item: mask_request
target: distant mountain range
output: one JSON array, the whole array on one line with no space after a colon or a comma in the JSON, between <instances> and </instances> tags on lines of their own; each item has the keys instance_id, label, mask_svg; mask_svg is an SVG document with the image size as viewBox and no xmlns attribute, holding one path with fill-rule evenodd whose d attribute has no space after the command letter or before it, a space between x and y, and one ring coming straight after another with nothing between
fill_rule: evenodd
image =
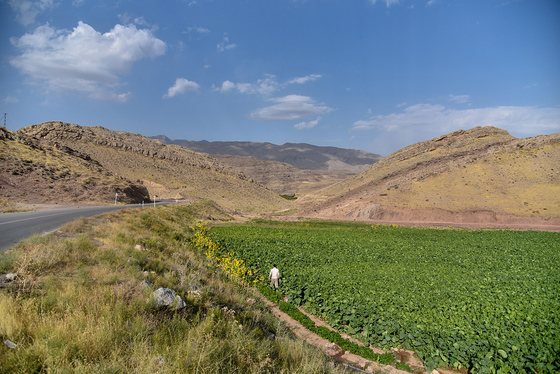
<instances>
[{"instance_id":1,"label":"distant mountain range","mask_svg":"<svg viewBox=\"0 0 560 374\"><path fill-rule=\"evenodd\" d=\"M512 136L506 131L492 127L478 127L468 130L461 130L409 146L379 160L366 152L300 144L275 145L270 143L173 141L162 137L151 139L138 134L112 131L98 126L88 127L60 122L49 122L23 128L14 133L0 127L0 211L36 204L112 204L117 192L120 202L149 201L150 197L181 199L184 203L205 200L231 214L256 217L272 214L287 219L313 218L381 222L406 222L431 224L514 225L558 230L560 226L560 133L519 139ZM349 170L368 166L358 173Z\"/></svg>"},{"instance_id":2,"label":"distant mountain range","mask_svg":"<svg viewBox=\"0 0 560 374\"><path fill-rule=\"evenodd\" d=\"M251 156L262 160L283 162L304 170L317 170L342 171L356 173L361 171L382 159L383 156L359 150L333 147L316 146L304 143L287 143L280 145L264 142L234 141L230 142L222 141L194 141L171 139L163 135L159 135L150 138L159 140L166 144L179 145L195 151L215 155Z\"/></svg>"},{"instance_id":3,"label":"distant mountain range","mask_svg":"<svg viewBox=\"0 0 560 374\"><path fill-rule=\"evenodd\" d=\"M16 133L0 128L0 208L26 204L78 203L87 204L112 203L117 193L120 202L136 203L147 201L156 194L156 199L180 199L187 202L207 200L231 212L265 212L286 210L292 206L291 202L259 184L248 179L238 171L220 162L213 157L178 146L163 144L159 141L136 134L112 131L98 126L88 127L55 121L30 126L20 129Z\"/></svg>"}]
</instances>

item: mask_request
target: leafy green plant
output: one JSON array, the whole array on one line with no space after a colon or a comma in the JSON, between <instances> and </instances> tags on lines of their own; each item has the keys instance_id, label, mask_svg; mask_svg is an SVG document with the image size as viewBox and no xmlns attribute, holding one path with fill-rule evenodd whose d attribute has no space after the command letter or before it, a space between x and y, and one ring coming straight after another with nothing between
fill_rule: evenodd
<instances>
[{"instance_id":1,"label":"leafy green plant","mask_svg":"<svg viewBox=\"0 0 560 374\"><path fill-rule=\"evenodd\" d=\"M283 198L287 200L297 200L297 196L294 194L290 195L279 195Z\"/></svg>"},{"instance_id":2,"label":"leafy green plant","mask_svg":"<svg viewBox=\"0 0 560 374\"><path fill-rule=\"evenodd\" d=\"M398 347L415 350L429 371L437 367L466 368L473 372L554 373L560 369L560 280L560 233L532 231L454 230L405 228L391 226L316 222L274 223L260 220L250 225L214 227L211 233L214 241L220 243L224 251L234 251L250 267L266 273L274 262L281 271L281 289L289 301L326 320L332 326L372 345L385 348Z\"/></svg>"},{"instance_id":3,"label":"leafy green plant","mask_svg":"<svg viewBox=\"0 0 560 374\"><path fill-rule=\"evenodd\" d=\"M279 308L284 312L302 324L307 329L336 344L344 350L368 359L374 361L387 365L390 365L394 363L395 359L391 353L379 354L374 353L369 347L355 343L347 339L342 338L340 334L323 326L317 327L315 323L295 306L286 302L280 301Z\"/></svg>"}]
</instances>

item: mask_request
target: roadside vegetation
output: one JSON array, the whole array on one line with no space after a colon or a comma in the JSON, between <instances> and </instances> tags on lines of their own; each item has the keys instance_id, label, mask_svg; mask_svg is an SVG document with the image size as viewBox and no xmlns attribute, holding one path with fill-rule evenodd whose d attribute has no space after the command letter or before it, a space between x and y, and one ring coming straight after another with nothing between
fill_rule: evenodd
<instances>
[{"instance_id":1,"label":"roadside vegetation","mask_svg":"<svg viewBox=\"0 0 560 374\"><path fill-rule=\"evenodd\" d=\"M232 373L335 373L344 371L321 352L296 338L270 314L267 308L246 284L239 283L205 254L192 248L193 228L199 220L226 221L230 217L207 202L189 205L125 210L71 223L49 236L35 236L0 255L0 274L13 273L18 277L0 289L0 337L4 343L0 348L0 373ZM173 289L185 302L187 307L180 309L156 305L151 292L161 287Z\"/></svg>"},{"instance_id":2,"label":"roadside vegetation","mask_svg":"<svg viewBox=\"0 0 560 374\"><path fill-rule=\"evenodd\" d=\"M257 220L244 224L233 224L230 216L211 203L124 210L88 219L78 219L49 236L35 236L0 255L0 274L15 273L15 281L0 284L0 373L130 373L338 373L347 370L296 337L270 313L269 308L254 291L254 287L310 331L351 353L404 370L418 372L397 360L390 348L413 350L422 360L428 373L438 367L473 373L560 373L559 287L560 245L558 233L491 230L424 229L329 221L282 222ZM152 292L162 287L174 290L187 304L183 309L156 305ZM281 292L268 290L266 277L273 262L281 269ZM316 325L300 307L337 329ZM371 346L381 348L386 354L372 352Z\"/></svg>"}]
</instances>

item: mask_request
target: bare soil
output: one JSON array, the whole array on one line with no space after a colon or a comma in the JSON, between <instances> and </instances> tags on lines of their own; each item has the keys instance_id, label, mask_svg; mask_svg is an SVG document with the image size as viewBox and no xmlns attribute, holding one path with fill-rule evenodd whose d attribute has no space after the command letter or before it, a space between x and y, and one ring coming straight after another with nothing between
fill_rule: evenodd
<instances>
[{"instance_id":1,"label":"bare soil","mask_svg":"<svg viewBox=\"0 0 560 374\"><path fill-rule=\"evenodd\" d=\"M499 214L489 210L481 210L461 212L456 212L434 208L422 208L418 209L381 206L377 205L354 209L350 214L335 210L322 211L318 213L305 212L307 213L298 212L284 219L297 219L306 218L361 222L376 224L394 224L402 226L410 226L446 228L460 227L474 229L496 229L527 230L560 232L560 217L546 218L535 216L526 216Z\"/></svg>"}]
</instances>

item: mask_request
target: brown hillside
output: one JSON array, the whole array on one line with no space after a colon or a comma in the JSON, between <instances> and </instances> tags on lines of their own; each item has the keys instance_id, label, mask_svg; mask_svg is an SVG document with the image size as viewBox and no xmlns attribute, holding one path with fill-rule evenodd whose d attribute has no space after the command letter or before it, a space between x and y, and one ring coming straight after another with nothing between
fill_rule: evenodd
<instances>
[{"instance_id":1,"label":"brown hillside","mask_svg":"<svg viewBox=\"0 0 560 374\"><path fill-rule=\"evenodd\" d=\"M462 130L404 148L385 158L364 171L337 184L301 199L309 205L303 214L308 216L353 219L406 221L507 223L528 220L537 223L560 225L560 134L520 139L513 137L506 131L491 127L477 127L467 131Z\"/></svg>"},{"instance_id":2,"label":"brown hillside","mask_svg":"<svg viewBox=\"0 0 560 374\"><path fill-rule=\"evenodd\" d=\"M250 156L266 161L275 161L289 164L299 169L306 170L340 171L356 173L361 171L380 160L383 156L360 150L321 146L317 146L305 143L286 143L282 145L278 145L266 142L232 141L192 141L172 139L162 135L152 137L166 144L173 144L180 145L195 151L215 155Z\"/></svg>"},{"instance_id":3,"label":"brown hillside","mask_svg":"<svg viewBox=\"0 0 560 374\"><path fill-rule=\"evenodd\" d=\"M249 178L254 180L281 195L293 195L306 194L319 189L332 185L345 179L355 174L354 172L338 170L333 171L323 170L303 170L286 163L275 161L265 161L252 156L215 155L214 157L220 161L240 171Z\"/></svg>"},{"instance_id":4,"label":"brown hillside","mask_svg":"<svg viewBox=\"0 0 560 374\"><path fill-rule=\"evenodd\" d=\"M103 169L100 164L87 155L75 151L63 146L57 147L45 144L41 144L35 139L0 128L0 210L15 209L18 204L98 203L106 203L114 201L115 192L119 194L119 201L130 203L139 202L148 198L149 194L147 189L140 184L132 182Z\"/></svg>"},{"instance_id":5,"label":"brown hillside","mask_svg":"<svg viewBox=\"0 0 560 374\"><path fill-rule=\"evenodd\" d=\"M248 212L266 212L289 209L289 202L257 183L248 180L239 172L211 157L178 146L166 145L157 140L150 139L140 135L123 132L111 131L101 127L86 127L60 122L49 122L35 125L20 129L18 133L38 140L41 144L56 145L60 147L67 147L79 153L87 155L100 164L102 168L126 179L140 181L148 189L150 196L157 195L157 199L166 198L181 198L189 200L208 199L227 209Z\"/></svg>"}]
</instances>

